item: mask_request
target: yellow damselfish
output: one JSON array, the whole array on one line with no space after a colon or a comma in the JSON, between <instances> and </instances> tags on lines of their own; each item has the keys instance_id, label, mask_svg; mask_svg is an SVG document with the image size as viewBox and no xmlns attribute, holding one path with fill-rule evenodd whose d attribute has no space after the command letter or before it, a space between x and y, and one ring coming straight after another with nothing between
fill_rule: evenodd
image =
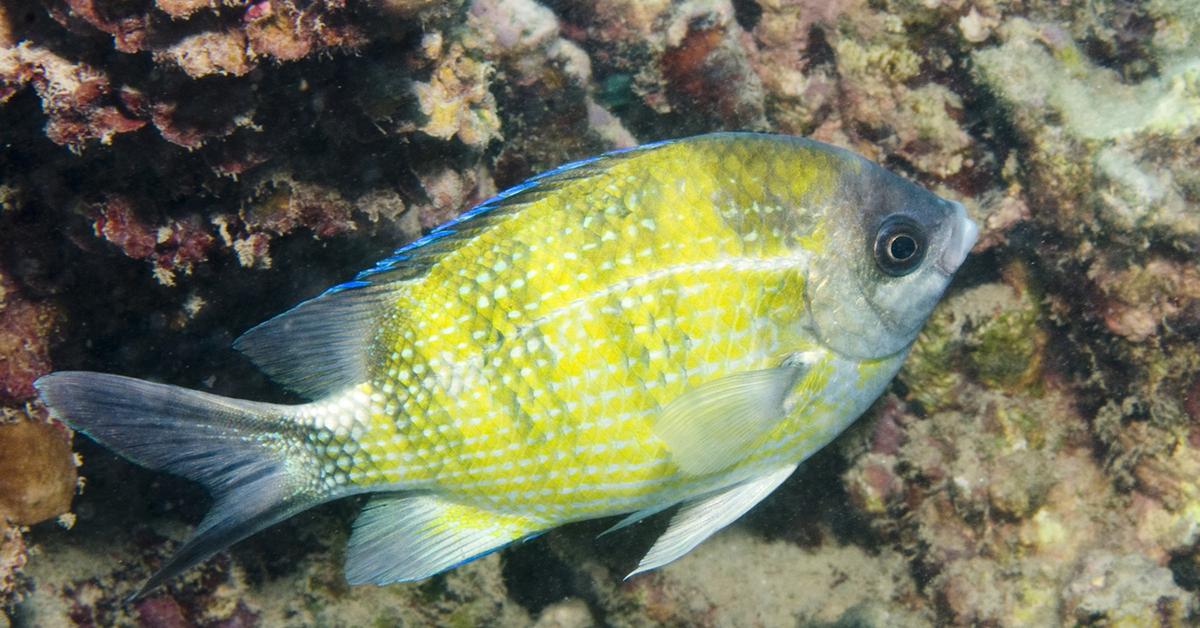
<instances>
[{"instance_id":1,"label":"yellow damselfish","mask_svg":"<svg viewBox=\"0 0 1200 628\"><path fill-rule=\"evenodd\" d=\"M349 542L346 575L351 583L384 583L424 578L566 522L629 513L617 528L677 504L683 504L634 574L674 560L751 508L862 413L895 375L918 331L975 240L976 228L958 203L944 200L848 151L794 137L730 133L659 143L568 164L500 194L343 284L249 331L235 344L275 379L314 401L296 406L242 401L113 375L61 371L38 380L38 390L56 417L137 463L202 482L217 502L184 547L142 588L143 592L250 534L321 502L353 494L372 493Z\"/></svg>"}]
</instances>

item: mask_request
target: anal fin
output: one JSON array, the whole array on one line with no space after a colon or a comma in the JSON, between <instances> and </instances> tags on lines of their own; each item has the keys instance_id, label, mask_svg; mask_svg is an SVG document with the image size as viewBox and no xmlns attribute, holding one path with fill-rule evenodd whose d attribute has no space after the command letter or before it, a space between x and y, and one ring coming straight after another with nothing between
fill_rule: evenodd
<instances>
[{"instance_id":1,"label":"anal fin","mask_svg":"<svg viewBox=\"0 0 1200 628\"><path fill-rule=\"evenodd\" d=\"M536 535L543 526L522 516L497 513L471 506L448 501L432 495L385 494L371 498L355 523L347 551L345 571L347 581L352 585L366 583L383 584L424 579L488 554L518 540Z\"/></svg>"},{"instance_id":2,"label":"anal fin","mask_svg":"<svg viewBox=\"0 0 1200 628\"><path fill-rule=\"evenodd\" d=\"M686 505L674 515L668 528L658 539L636 568L626 578L665 565L684 555L710 536L733 522L773 491L792 474L798 465L791 464Z\"/></svg>"}]
</instances>

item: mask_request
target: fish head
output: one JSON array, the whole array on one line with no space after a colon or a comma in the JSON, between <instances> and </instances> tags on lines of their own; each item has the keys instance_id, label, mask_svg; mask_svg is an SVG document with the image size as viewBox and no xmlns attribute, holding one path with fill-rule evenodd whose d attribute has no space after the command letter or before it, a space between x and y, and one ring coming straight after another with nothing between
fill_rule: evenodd
<instances>
[{"instance_id":1,"label":"fish head","mask_svg":"<svg viewBox=\"0 0 1200 628\"><path fill-rule=\"evenodd\" d=\"M967 217L963 204L943 198L856 155L844 153L841 173L825 212L826 245L811 257L805 288L806 321L817 340L831 350L846 357L863 360L884 358L908 349L976 240L979 227Z\"/></svg>"}]
</instances>

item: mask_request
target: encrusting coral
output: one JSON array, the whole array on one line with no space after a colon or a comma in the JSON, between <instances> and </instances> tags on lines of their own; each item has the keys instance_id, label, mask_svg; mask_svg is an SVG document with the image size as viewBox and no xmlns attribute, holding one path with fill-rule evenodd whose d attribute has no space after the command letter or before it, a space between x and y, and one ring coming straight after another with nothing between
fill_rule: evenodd
<instances>
[{"instance_id":1,"label":"encrusting coral","mask_svg":"<svg viewBox=\"0 0 1200 628\"><path fill-rule=\"evenodd\" d=\"M1195 260L1200 248L1200 15L1191 0L1062 2L865 0L522 0L222 1L21 0L0 5L0 368L0 451L21 451L0 460L0 619L37 624L535 623L539 625L762 624L1186 624L1200 617L1200 275ZM893 389L860 423L743 521L663 570L620 581L663 525L659 518L594 542L603 525L567 528L420 584L349 590L339 571L352 505L336 505L237 547L131 607L119 603L197 519L199 494L188 485L134 469L78 437L88 488L75 501L73 530L34 521L62 514L76 484L70 437L33 403L33 380L52 369L97 368L264 400L280 394L245 362L222 350L244 329L340 280L496 191L562 162L645 141L734 128L803 134L851 148L968 206L983 229L973 256L922 334ZM42 484L16 479L14 469L49 469Z\"/></svg>"},{"instance_id":2,"label":"encrusting coral","mask_svg":"<svg viewBox=\"0 0 1200 628\"><path fill-rule=\"evenodd\" d=\"M29 525L53 518L69 511L76 488L75 461L71 450L68 430L60 424L47 422L44 417L6 410L0 425L0 450L5 454L0 460L0 519L19 525Z\"/></svg>"}]
</instances>

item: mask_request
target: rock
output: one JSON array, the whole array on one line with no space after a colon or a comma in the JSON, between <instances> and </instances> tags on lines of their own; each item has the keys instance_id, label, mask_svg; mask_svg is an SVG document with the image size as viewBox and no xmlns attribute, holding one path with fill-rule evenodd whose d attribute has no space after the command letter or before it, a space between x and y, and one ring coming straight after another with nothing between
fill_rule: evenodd
<instances>
[{"instance_id":1,"label":"rock","mask_svg":"<svg viewBox=\"0 0 1200 628\"><path fill-rule=\"evenodd\" d=\"M76 489L76 471L68 431L61 426L33 419L24 419L13 422L0 422L0 451L5 452L0 458L0 520L5 519L21 525L31 525L68 512Z\"/></svg>"}]
</instances>

